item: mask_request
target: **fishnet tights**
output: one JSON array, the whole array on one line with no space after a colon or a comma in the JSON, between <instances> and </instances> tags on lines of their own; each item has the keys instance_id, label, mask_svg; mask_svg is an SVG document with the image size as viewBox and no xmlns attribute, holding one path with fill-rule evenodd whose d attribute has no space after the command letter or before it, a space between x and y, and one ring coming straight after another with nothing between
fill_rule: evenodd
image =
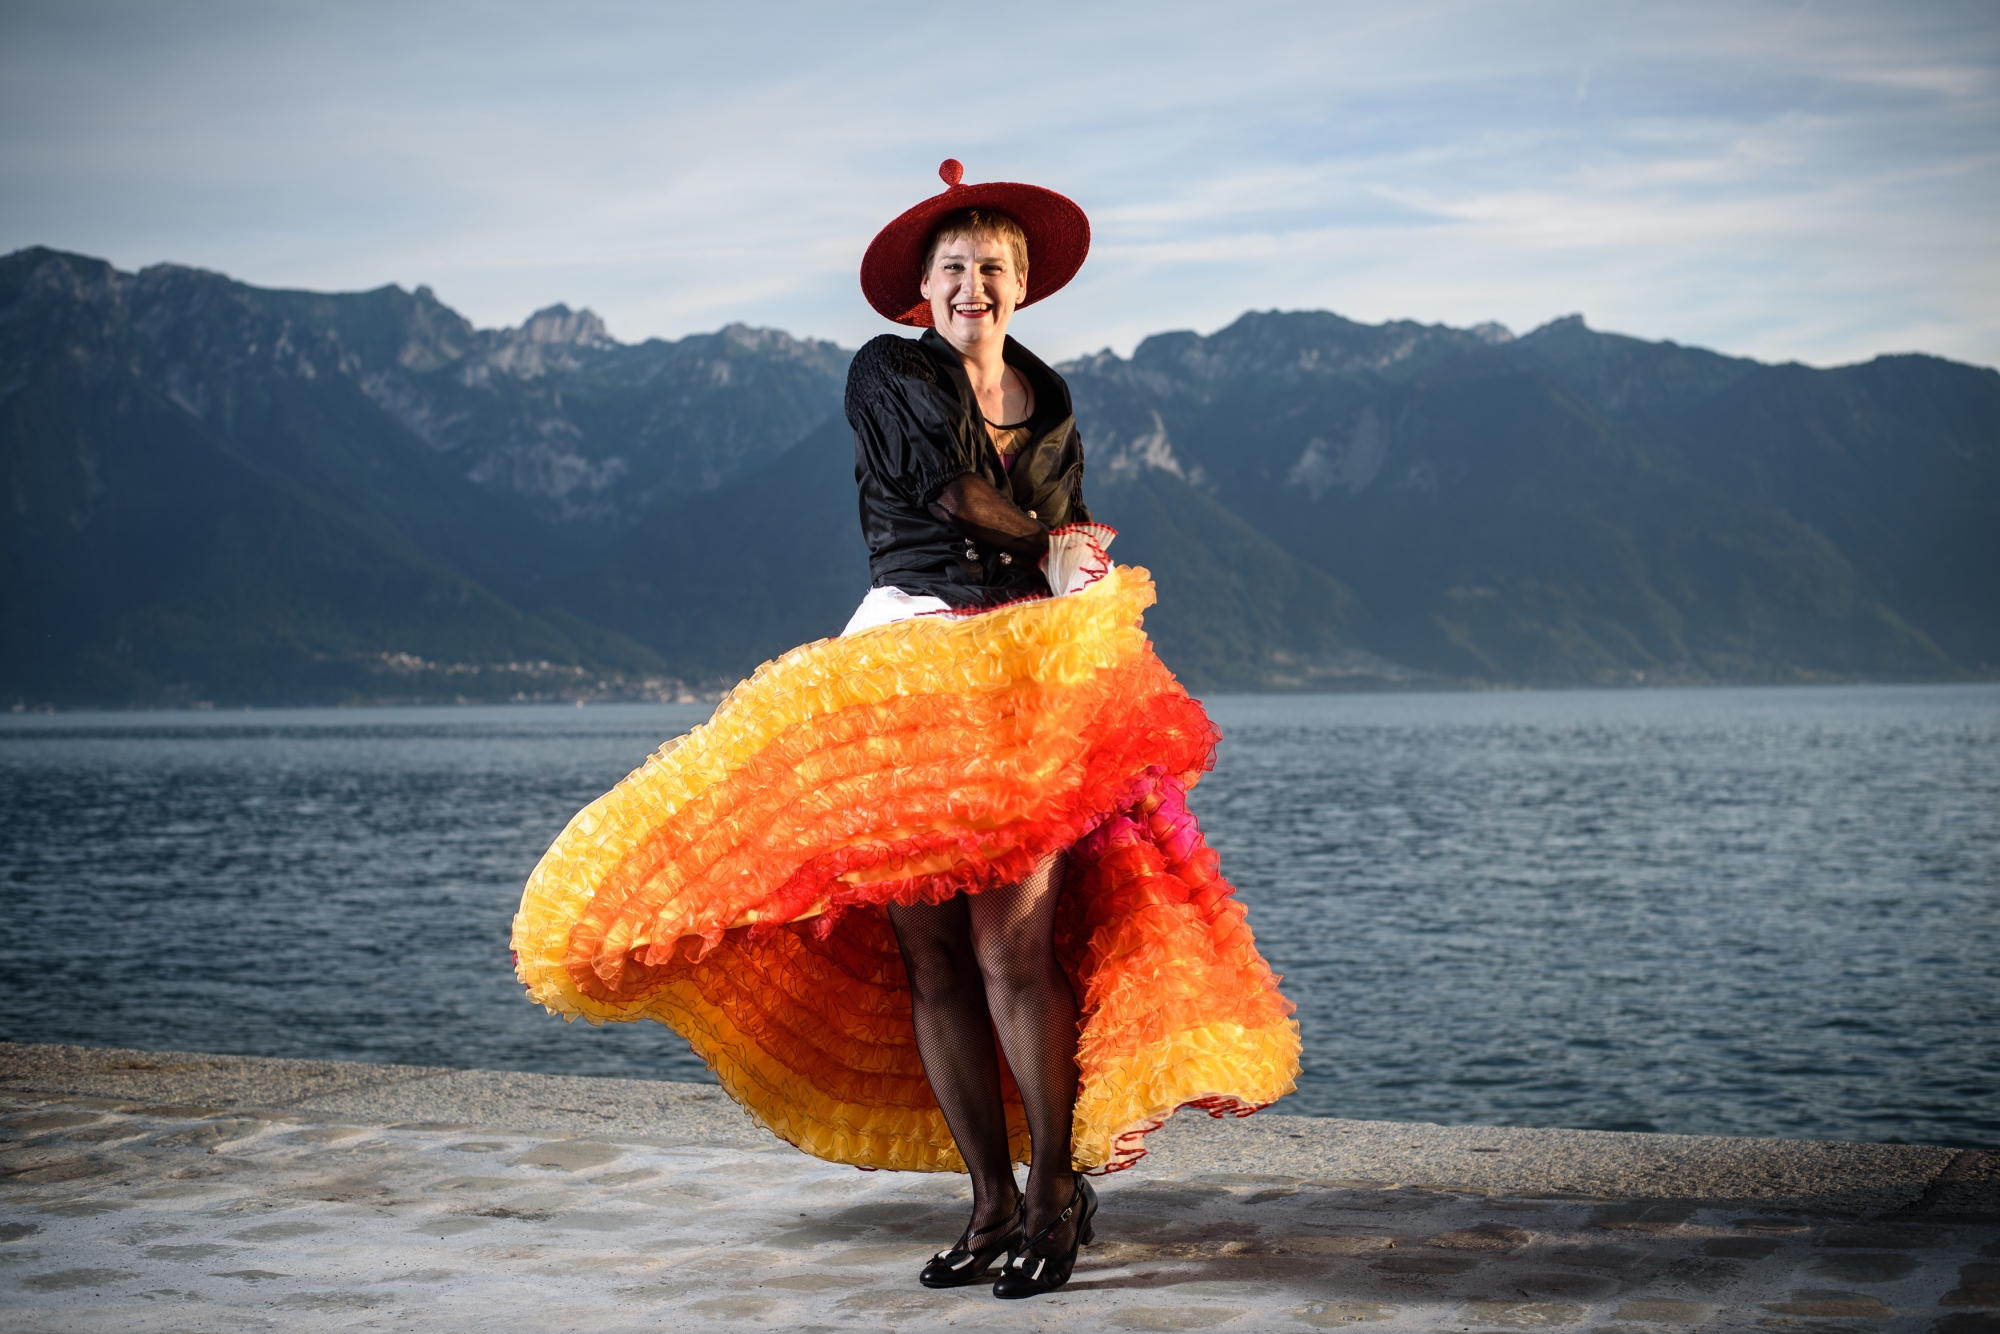
<instances>
[{"instance_id":1,"label":"fishnet tights","mask_svg":"<svg viewBox=\"0 0 2000 1334\"><path fill-rule=\"evenodd\" d=\"M916 1041L925 1073L970 1173L974 1197L974 1231L1004 1221L1014 1208L1017 1195L1002 1106L1000 1074L993 1038L996 1033L1021 1093L1034 1151L1025 1192L1029 1235L1059 1215L1072 1196L1071 1126L1077 1090L1078 1007L1071 986L1051 947L1054 917L1067 857L1056 852L1020 881L936 904L889 908L912 987Z\"/></svg>"}]
</instances>

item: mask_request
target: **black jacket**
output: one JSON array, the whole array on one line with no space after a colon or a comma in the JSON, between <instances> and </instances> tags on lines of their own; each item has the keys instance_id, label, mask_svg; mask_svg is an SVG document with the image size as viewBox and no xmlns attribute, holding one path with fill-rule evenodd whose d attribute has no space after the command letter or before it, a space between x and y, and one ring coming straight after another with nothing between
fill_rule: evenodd
<instances>
[{"instance_id":1,"label":"black jacket","mask_svg":"<svg viewBox=\"0 0 2000 1334\"><path fill-rule=\"evenodd\" d=\"M982 549L927 508L951 481L974 472L1049 528L1090 519L1082 498L1083 451L1067 386L1060 376L1009 336L1003 352L1006 362L1029 381L1035 398L1034 432L1009 471L1000 464L958 353L932 329L916 340L885 334L862 346L849 367L844 409L855 436L860 522L870 553L871 585L938 597L954 606L983 606L1049 591L1033 561Z\"/></svg>"}]
</instances>

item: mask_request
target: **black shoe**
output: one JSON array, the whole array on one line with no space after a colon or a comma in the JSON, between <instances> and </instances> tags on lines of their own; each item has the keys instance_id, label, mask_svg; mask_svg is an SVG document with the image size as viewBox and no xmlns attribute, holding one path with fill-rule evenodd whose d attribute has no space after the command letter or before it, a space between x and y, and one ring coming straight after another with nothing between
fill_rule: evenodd
<instances>
[{"instance_id":1,"label":"black shoe","mask_svg":"<svg viewBox=\"0 0 2000 1334\"><path fill-rule=\"evenodd\" d=\"M1086 1178L1079 1174L1075 1178L1076 1188L1071 1202L1056 1219L1018 1249L1010 1251L1009 1258L993 1288L993 1296L1003 1299L1017 1299L1050 1293L1063 1286L1071 1277L1080 1247L1091 1243L1094 1238L1093 1220L1097 1207L1096 1194ZM1052 1241L1058 1228L1081 1212L1074 1239L1065 1255L1053 1256L1037 1252Z\"/></svg>"},{"instance_id":2,"label":"black shoe","mask_svg":"<svg viewBox=\"0 0 2000 1334\"><path fill-rule=\"evenodd\" d=\"M980 1281L987 1275L1002 1252L1011 1252L1022 1233L1025 1199L1017 1198L1016 1209L1002 1221L975 1233L969 1226L952 1248L938 1253L927 1263L920 1275L920 1283L929 1288L946 1288L969 1285ZM996 1239L984 1246L973 1245L979 1237L997 1234Z\"/></svg>"}]
</instances>

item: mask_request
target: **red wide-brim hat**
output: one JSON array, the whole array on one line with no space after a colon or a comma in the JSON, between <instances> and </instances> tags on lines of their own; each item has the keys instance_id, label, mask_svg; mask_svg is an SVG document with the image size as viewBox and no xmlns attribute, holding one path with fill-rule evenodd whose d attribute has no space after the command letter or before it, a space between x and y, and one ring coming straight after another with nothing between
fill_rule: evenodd
<instances>
[{"instance_id":1,"label":"red wide-brim hat","mask_svg":"<svg viewBox=\"0 0 2000 1334\"><path fill-rule=\"evenodd\" d=\"M962 185L963 165L949 158L938 169L947 189L907 210L879 232L863 256L860 278L865 298L882 316L907 326L930 327L933 323L930 305L921 294L922 263L934 229L946 214L969 208L989 209L1012 217L1026 234L1029 258L1027 292L1019 306L1026 307L1062 289L1080 269L1089 249L1090 227L1082 208L1065 196L1038 186L1009 182Z\"/></svg>"}]
</instances>

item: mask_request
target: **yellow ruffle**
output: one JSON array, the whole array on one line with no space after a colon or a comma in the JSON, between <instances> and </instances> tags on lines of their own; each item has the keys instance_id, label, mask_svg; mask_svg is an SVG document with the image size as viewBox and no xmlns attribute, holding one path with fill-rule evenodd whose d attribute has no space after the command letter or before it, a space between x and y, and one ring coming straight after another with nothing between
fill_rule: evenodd
<instances>
[{"instance_id":1,"label":"yellow ruffle","mask_svg":"<svg viewBox=\"0 0 2000 1334\"><path fill-rule=\"evenodd\" d=\"M723 700L710 722L669 743L570 822L530 877L514 927L517 973L533 999L562 1015L598 1022L654 1017L684 1035L750 1115L808 1153L872 1168L963 1169L916 1059L905 977L883 905L941 898L1018 878L1043 852L1079 845L1059 922L1060 947L1084 1011L1074 1155L1080 1167L1123 1166L1141 1153L1140 1136L1182 1105L1243 1112L1290 1092L1297 1070L1298 1030L1207 851L1188 861L1192 821L1166 819L1212 758L1214 729L1154 655L1138 623L1154 592L1145 571L1120 566L1087 592L960 617L924 617L802 647L762 667ZM1028 1150L1016 1099L1009 1102L1016 1157Z\"/></svg>"}]
</instances>

